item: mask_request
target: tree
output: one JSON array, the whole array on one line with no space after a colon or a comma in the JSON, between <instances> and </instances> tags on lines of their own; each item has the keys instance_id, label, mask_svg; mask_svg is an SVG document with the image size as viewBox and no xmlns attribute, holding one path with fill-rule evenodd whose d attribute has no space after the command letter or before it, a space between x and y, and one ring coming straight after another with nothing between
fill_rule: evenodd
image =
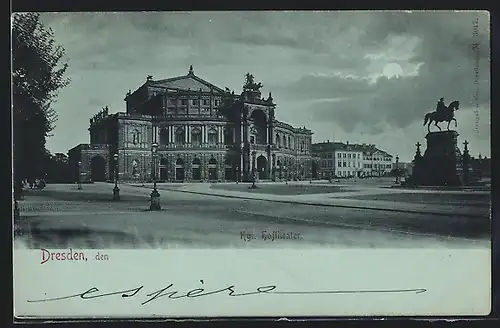
<instances>
[{"instance_id":1,"label":"tree","mask_svg":"<svg viewBox=\"0 0 500 328\"><path fill-rule=\"evenodd\" d=\"M51 154L47 152L45 160L44 167L46 175L47 182L60 183L69 183L73 181L72 172L70 169L69 160L66 154L60 153Z\"/></svg>"},{"instance_id":2,"label":"tree","mask_svg":"<svg viewBox=\"0 0 500 328\"><path fill-rule=\"evenodd\" d=\"M64 48L55 44L54 35L51 29L44 26L40 21L39 13L17 13L12 15L12 77L13 99L13 135L15 195L17 200L20 193L22 180L26 178L39 178L44 171L43 165L46 154L45 145L46 139L55 126L57 115L52 106L57 96L57 91L68 85L69 81L64 75L68 66L67 63L61 63L64 53Z\"/></svg>"}]
</instances>

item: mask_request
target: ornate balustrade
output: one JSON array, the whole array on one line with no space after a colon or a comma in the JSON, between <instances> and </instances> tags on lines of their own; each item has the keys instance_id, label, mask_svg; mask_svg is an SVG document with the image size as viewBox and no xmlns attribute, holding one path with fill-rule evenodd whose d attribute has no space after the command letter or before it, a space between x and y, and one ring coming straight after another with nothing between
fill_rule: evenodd
<instances>
[{"instance_id":1,"label":"ornate balustrade","mask_svg":"<svg viewBox=\"0 0 500 328\"><path fill-rule=\"evenodd\" d=\"M234 145L216 144L186 144L188 143L182 144L174 144L168 143L170 144L160 144L159 147L160 150L225 150L234 148Z\"/></svg>"}]
</instances>

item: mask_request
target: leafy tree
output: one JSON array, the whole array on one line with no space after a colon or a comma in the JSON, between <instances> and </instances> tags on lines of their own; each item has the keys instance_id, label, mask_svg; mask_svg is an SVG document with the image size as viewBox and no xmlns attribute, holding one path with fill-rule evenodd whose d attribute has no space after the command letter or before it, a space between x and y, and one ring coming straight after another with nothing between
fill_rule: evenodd
<instances>
[{"instance_id":1,"label":"leafy tree","mask_svg":"<svg viewBox=\"0 0 500 328\"><path fill-rule=\"evenodd\" d=\"M72 172L70 169L69 160L66 154L60 153L51 154L47 152L46 161L44 166L46 174L46 178L47 182L62 183L66 183L73 182L72 176Z\"/></svg>"},{"instance_id":2,"label":"leafy tree","mask_svg":"<svg viewBox=\"0 0 500 328\"><path fill-rule=\"evenodd\" d=\"M13 107L13 129L15 196L19 197L21 181L26 178L33 179L44 175L45 142L50 133L54 129L57 115L51 106L56 99L58 90L68 85L70 79L64 78L68 63L61 63L64 53L64 48L55 44L53 31L42 24L38 13L14 13L12 17L12 71Z\"/></svg>"}]
</instances>

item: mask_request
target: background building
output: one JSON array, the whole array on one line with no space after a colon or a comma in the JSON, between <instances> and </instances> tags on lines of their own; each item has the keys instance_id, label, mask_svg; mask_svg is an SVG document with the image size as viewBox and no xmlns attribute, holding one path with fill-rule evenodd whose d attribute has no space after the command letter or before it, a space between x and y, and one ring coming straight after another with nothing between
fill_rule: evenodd
<instances>
[{"instance_id":1,"label":"background building","mask_svg":"<svg viewBox=\"0 0 500 328\"><path fill-rule=\"evenodd\" d=\"M149 180L155 170L160 181L205 181L236 180L251 181L254 171L258 179L283 179L287 177L311 178L311 144L312 132L304 127L296 128L275 119L275 105L270 92L267 98L261 98L261 83L255 83L253 75L247 74L243 91L239 96L228 89L224 90L196 76L192 66L187 75L155 81L150 75L144 84L133 92L126 93L126 113L109 114L108 107L104 108L90 120L90 144L80 144L69 151L70 162L76 177L79 173L82 181L104 181L113 179L113 172L116 167L120 180ZM151 146L158 143L157 155L153 156ZM114 154L118 154L118 161L114 161Z\"/></svg>"},{"instance_id":2,"label":"background building","mask_svg":"<svg viewBox=\"0 0 500 328\"><path fill-rule=\"evenodd\" d=\"M379 149L373 144L363 144L359 146L363 151L363 176L368 177L376 177L385 176L390 174L393 168L393 156L384 151Z\"/></svg>"},{"instance_id":3,"label":"background building","mask_svg":"<svg viewBox=\"0 0 500 328\"><path fill-rule=\"evenodd\" d=\"M490 178L491 176L491 158L485 157L483 157L480 153L478 157L479 158L471 157L470 160L470 168L472 172L473 175L477 177L481 180L484 178Z\"/></svg>"},{"instance_id":4,"label":"background building","mask_svg":"<svg viewBox=\"0 0 500 328\"><path fill-rule=\"evenodd\" d=\"M318 178L362 177L381 176L390 174L392 167L392 155L381 150L370 144L354 144L328 141L323 143L316 143L312 145L313 167L317 167L317 174Z\"/></svg>"}]
</instances>

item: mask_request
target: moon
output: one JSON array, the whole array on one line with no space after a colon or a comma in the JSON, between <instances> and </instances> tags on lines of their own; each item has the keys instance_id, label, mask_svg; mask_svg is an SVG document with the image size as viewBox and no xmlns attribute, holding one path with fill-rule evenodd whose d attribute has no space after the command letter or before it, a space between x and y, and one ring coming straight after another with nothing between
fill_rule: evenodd
<instances>
[{"instance_id":1,"label":"moon","mask_svg":"<svg viewBox=\"0 0 500 328\"><path fill-rule=\"evenodd\" d=\"M400 76L403 74L403 71L400 65L396 63L388 63L383 69L383 75L389 78Z\"/></svg>"}]
</instances>

